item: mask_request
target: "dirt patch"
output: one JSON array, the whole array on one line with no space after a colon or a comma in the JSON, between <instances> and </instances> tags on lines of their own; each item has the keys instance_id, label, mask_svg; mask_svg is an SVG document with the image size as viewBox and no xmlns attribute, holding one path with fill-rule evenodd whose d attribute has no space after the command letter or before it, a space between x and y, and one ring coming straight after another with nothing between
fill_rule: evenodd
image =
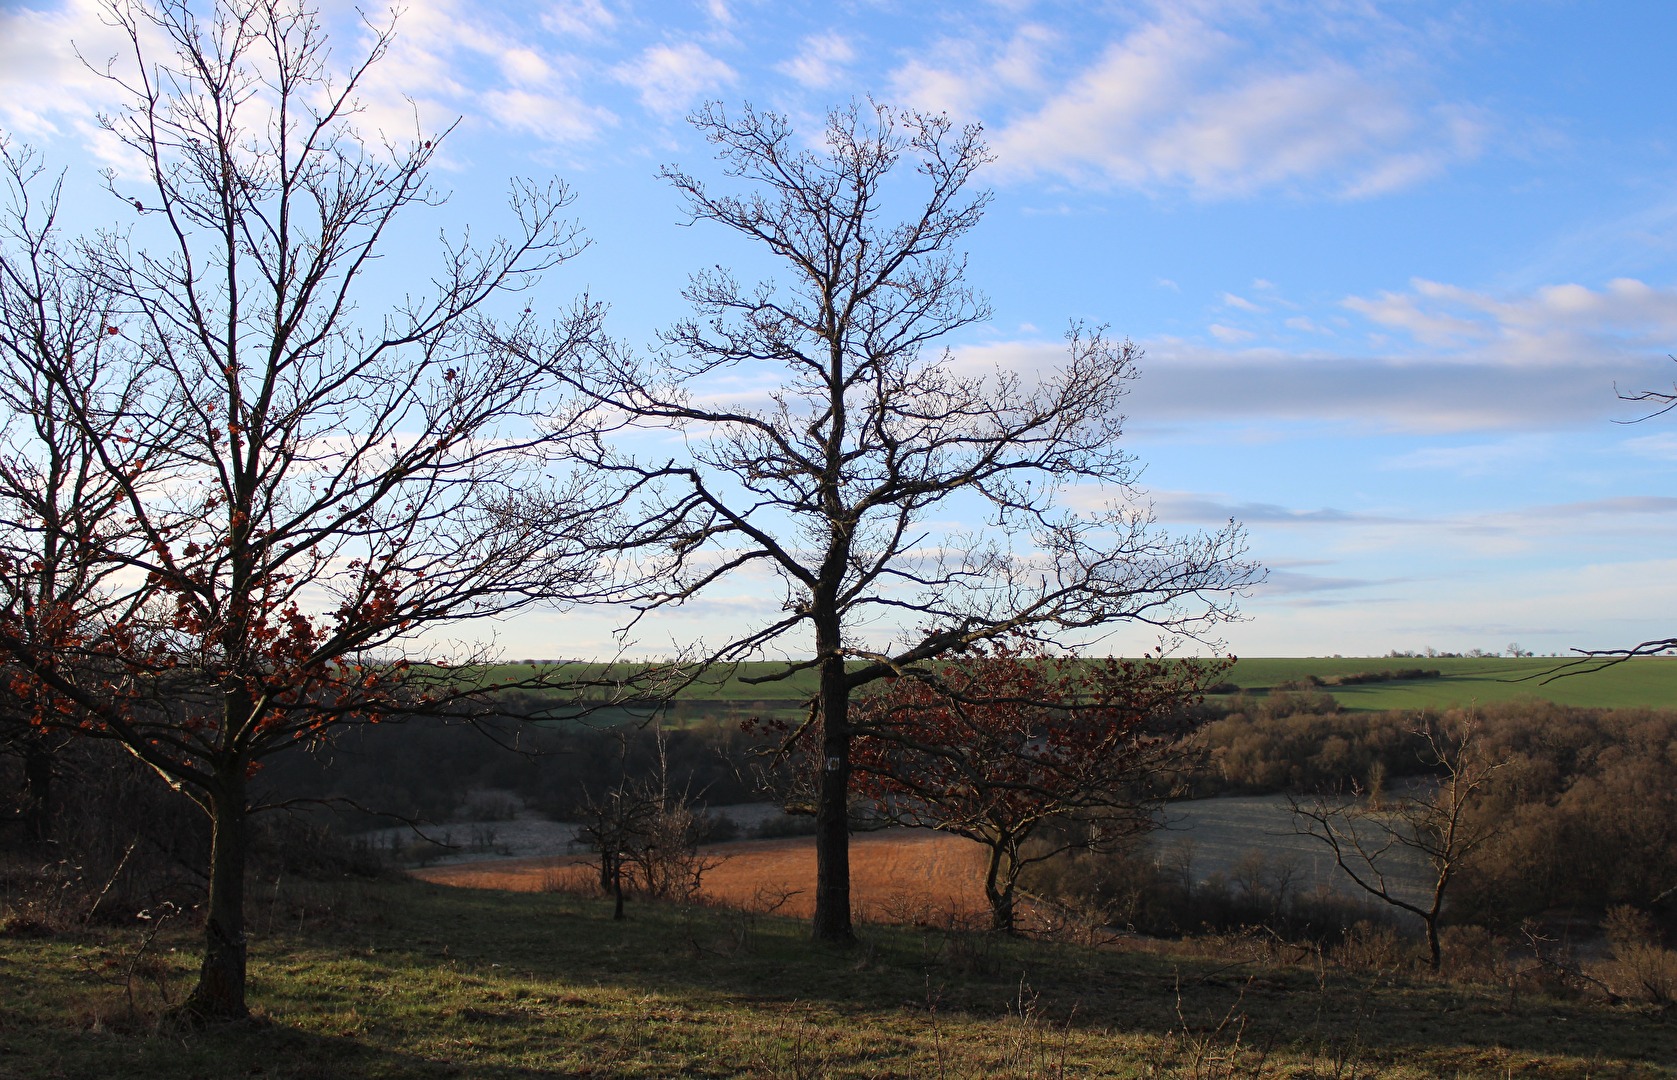
<instances>
[{"instance_id":1,"label":"dirt patch","mask_svg":"<svg viewBox=\"0 0 1677 1080\"><path fill-rule=\"evenodd\" d=\"M856 918L876 922L940 925L981 923L988 909L983 890L985 848L964 838L920 830L897 830L854 837L851 844L852 909ZM813 838L742 842L708 846L704 851L721 861L703 877L703 899L726 906L807 918L813 912L816 869ZM452 886L527 891L588 888L593 876L585 856L554 856L434 866L410 871L421 880Z\"/></svg>"}]
</instances>

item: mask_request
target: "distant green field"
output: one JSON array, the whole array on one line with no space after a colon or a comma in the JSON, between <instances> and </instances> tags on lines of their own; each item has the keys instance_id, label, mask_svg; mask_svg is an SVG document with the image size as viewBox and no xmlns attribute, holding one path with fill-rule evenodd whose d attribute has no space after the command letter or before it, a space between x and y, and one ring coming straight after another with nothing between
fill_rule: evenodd
<instances>
[{"instance_id":1,"label":"distant green field","mask_svg":"<svg viewBox=\"0 0 1677 1080\"><path fill-rule=\"evenodd\" d=\"M781 663L754 662L737 665L719 666L715 671L703 674L676 696L682 700L756 701L761 700L804 700L817 689L817 674L813 669L801 671L786 679L757 684L747 681L754 678L775 674L785 669ZM595 679L610 676L628 678L639 670L639 665L577 663L565 665L557 670L564 678ZM521 662L492 665L482 670L484 681L492 683L517 681L529 678L543 666Z\"/></svg>"},{"instance_id":2,"label":"distant green field","mask_svg":"<svg viewBox=\"0 0 1677 1080\"><path fill-rule=\"evenodd\" d=\"M1677 708L1677 657L1641 658L1595 671L1545 681L1569 661L1553 658L1346 658L1243 658L1224 679L1249 692L1262 695L1284 683L1414 668L1440 671L1441 677L1320 687L1320 692L1330 693L1347 709L1362 711L1437 708L1530 699L1587 707ZM816 688L816 672L805 670L786 680L758 683L746 681L782 670L781 665L763 662L742 665L704 678L683 690L676 700L689 703L686 713L713 705L728 713L780 712L806 699ZM505 664L489 669L489 681L515 680L529 675L531 668L524 664Z\"/></svg>"},{"instance_id":3,"label":"distant green field","mask_svg":"<svg viewBox=\"0 0 1677 1080\"><path fill-rule=\"evenodd\" d=\"M1570 661L1553 658L1242 658L1226 679L1251 692L1266 692L1281 683L1362 673L1418 668L1439 671L1442 677L1319 688L1332 695L1347 709L1368 711L1489 704L1527 698L1577 706L1677 708L1677 658L1641 658L1590 672L1547 680Z\"/></svg>"}]
</instances>

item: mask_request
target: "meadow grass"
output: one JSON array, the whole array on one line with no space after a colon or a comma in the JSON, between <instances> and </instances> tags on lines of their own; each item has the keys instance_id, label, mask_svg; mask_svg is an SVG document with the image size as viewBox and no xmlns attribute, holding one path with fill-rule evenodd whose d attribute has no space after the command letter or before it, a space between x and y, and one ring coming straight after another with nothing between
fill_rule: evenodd
<instances>
[{"instance_id":1,"label":"meadow grass","mask_svg":"<svg viewBox=\"0 0 1677 1080\"><path fill-rule=\"evenodd\" d=\"M1327 677L1418 668L1440 671L1441 677L1319 688L1335 697L1343 707L1360 711L1417 710L1530 699L1576 706L1614 708L1677 708L1677 658L1641 658L1592 671L1562 667L1571 662L1562 658L1523 658L1255 658L1239 660L1225 679L1248 691L1267 692L1280 683L1303 681L1310 676ZM1579 672L1550 679L1561 670Z\"/></svg>"},{"instance_id":2,"label":"meadow grass","mask_svg":"<svg viewBox=\"0 0 1677 1080\"><path fill-rule=\"evenodd\" d=\"M0 936L0 1076L8 1077L521 1077L1374 1077L1676 1077L1677 1022L1667 1013L1427 979L1411 969L1349 972L1311 956L1284 965L1257 939L1235 939L1195 956L1157 943L1095 948L945 930L867 926L854 949L816 947L802 922L719 910L633 903L629 920L614 923L604 902L570 896L452 889L404 880L293 886L253 898L252 1022L194 1032L171 1031L156 1020L165 997L177 1001L190 982L191 937L170 927L136 965L137 931L107 930L54 937Z\"/></svg>"},{"instance_id":3,"label":"meadow grass","mask_svg":"<svg viewBox=\"0 0 1677 1080\"><path fill-rule=\"evenodd\" d=\"M1575 706L1677 708L1677 658L1643 658L1591 671L1562 668L1571 661L1561 658L1423 658L1425 657L1243 658L1221 679L1251 693L1265 695L1281 684L1319 678L1410 669L1438 670L1441 677L1319 687L1351 711L1372 711L1459 707L1527 699ZM676 698L684 704L669 717L678 726L709 716L725 718L753 714L793 717L815 688L814 672L802 672L787 681L753 684L742 680L777 669L777 665L757 662L711 676L684 689ZM515 679L530 672L525 665L500 665L486 669L489 681ZM597 724L617 719L621 710L597 714L591 719ZM623 718L642 720L650 713L645 708L623 712ZM1549 678L1566 669L1578 673Z\"/></svg>"}]
</instances>

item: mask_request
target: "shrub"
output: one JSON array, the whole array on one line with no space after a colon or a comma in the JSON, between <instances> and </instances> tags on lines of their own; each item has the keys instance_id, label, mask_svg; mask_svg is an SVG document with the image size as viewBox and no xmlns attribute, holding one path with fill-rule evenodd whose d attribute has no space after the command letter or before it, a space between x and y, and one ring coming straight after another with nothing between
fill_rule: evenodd
<instances>
[{"instance_id":1,"label":"shrub","mask_svg":"<svg viewBox=\"0 0 1677 1080\"><path fill-rule=\"evenodd\" d=\"M1622 905L1609 910L1604 921L1604 929L1610 941L1615 962L1612 973L1615 990L1627 997L1638 998L1664 1008L1677 1004L1677 953L1662 947L1657 937L1652 919L1646 913L1629 906Z\"/></svg>"},{"instance_id":2,"label":"shrub","mask_svg":"<svg viewBox=\"0 0 1677 1080\"><path fill-rule=\"evenodd\" d=\"M1103 853L1069 852L1027 867L1020 882L1030 893L1053 901L1081 919L1157 937L1231 933L1257 928L1286 941L1333 945L1342 941L1351 926L1395 927L1388 912L1359 898L1324 887L1307 891L1294 888L1291 865L1255 854L1226 875L1214 874L1200 882L1182 852L1135 849Z\"/></svg>"}]
</instances>

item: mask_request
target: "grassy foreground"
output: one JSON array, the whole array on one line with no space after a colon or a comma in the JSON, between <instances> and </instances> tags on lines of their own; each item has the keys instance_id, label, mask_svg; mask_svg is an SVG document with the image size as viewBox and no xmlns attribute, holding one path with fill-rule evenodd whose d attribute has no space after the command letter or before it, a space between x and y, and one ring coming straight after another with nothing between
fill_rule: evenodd
<instances>
[{"instance_id":1,"label":"grassy foreground","mask_svg":"<svg viewBox=\"0 0 1677 1080\"><path fill-rule=\"evenodd\" d=\"M912 928L865 927L862 945L847 951L813 948L801 922L634 904L629 921L613 924L603 903L566 896L461 890L401 881L301 887L254 899L252 998L260 1016L248 1024L194 1033L159 1031L155 1017L165 995L177 1000L190 983L191 937L167 929L136 963L137 930L54 938L0 937L0 1077L675 1077L1610 1077L1677 1076L1677 1019L1645 1010L1438 982L1397 972L1351 972L1312 961L1279 965L1255 942L1230 941L1215 961L1157 950L1092 949Z\"/></svg>"}]
</instances>

